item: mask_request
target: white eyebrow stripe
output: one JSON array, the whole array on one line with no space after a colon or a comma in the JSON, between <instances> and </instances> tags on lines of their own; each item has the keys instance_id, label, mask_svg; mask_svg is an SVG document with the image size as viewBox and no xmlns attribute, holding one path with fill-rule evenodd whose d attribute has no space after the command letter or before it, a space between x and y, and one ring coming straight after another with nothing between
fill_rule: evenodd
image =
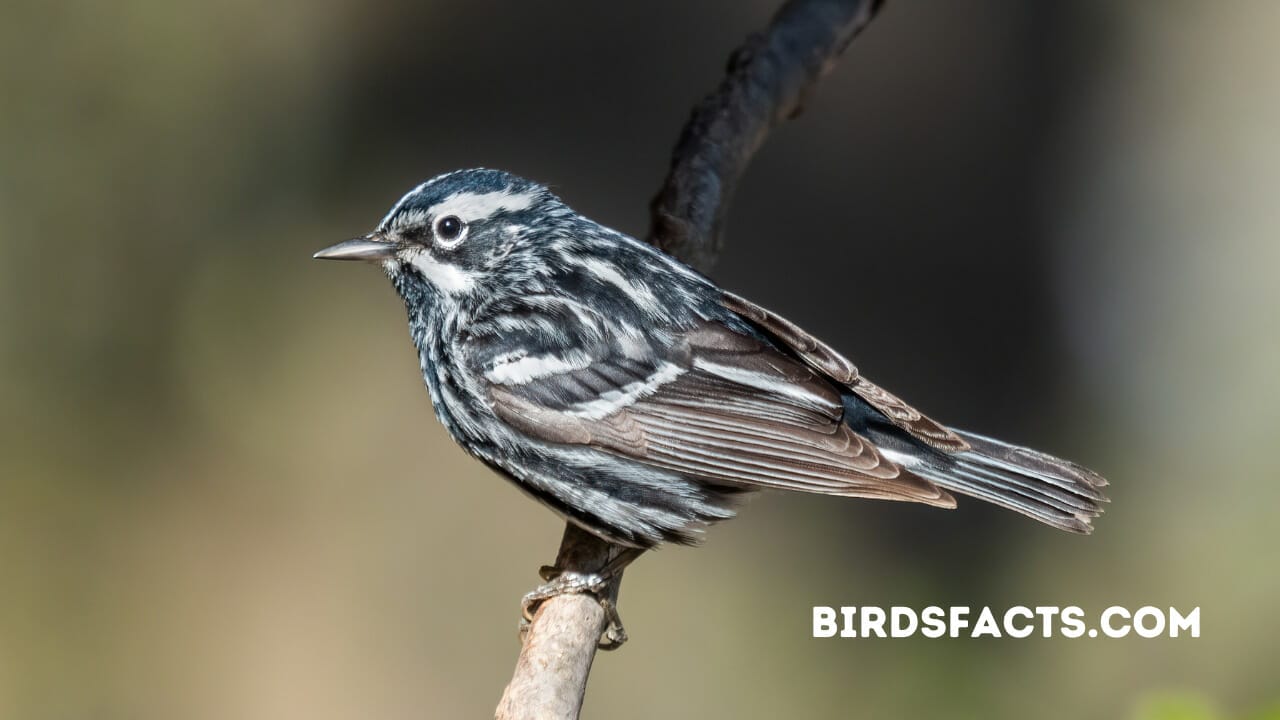
<instances>
[{"instance_id":1,"label":"white eyebrow stripe","mask_svg":"<svg viewBox=\"0 0 1280 720\"><path fill-rule=\"evenodd\" d=\"M482 220L502 211L517 211L526 209L534 203L536 196L534 192L525 192L513 193L507 190L480 193L469 191L458 191L430 208L435 217L454 215L467 222Z\"/></svg>"},{"instance_id":2,"label":"white eyebrow stripe","mask_svg":"<svg viewBox=\"0 0 1280 720\"><path fill-rule=\"evenodd\" d=\"M380 230L384 228L410 197L421 191L427 186L430 181L427 181L420 184L409 191L396 202L380 222L378 226Z\"/></svg>"},{"instance_id":3,"label":"white eyebrow stripe","mask_svg":"<svg viewBox=\"0 0 1280 720\"><path fill-rule=\"evenodd\" d=\"M394 228L401 228L425 222L428 216L426 212L418 209L405 211L394 217ZM388 223L385 221L382 225L383 229L391 229L387 227Z\"/></svg>"}]
</instances>

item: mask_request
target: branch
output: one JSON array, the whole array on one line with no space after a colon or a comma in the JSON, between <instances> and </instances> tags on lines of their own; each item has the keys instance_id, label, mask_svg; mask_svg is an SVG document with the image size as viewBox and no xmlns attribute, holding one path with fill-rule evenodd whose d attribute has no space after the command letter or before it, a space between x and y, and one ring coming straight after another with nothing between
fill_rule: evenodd
<instances>
[{"instance_id":1,"label":"branch","mask_svg":"<svg viewBox=\"0 0 1280 720\"><path fill-rule=\"evenodd\" d=\"M513 677L503 694L496 713L498 720L512 720L530 718L577 718L584 698L588 674L608 619L598 599L590 594L559 595L541 603L525 635ZM557 569L587 573L598 572L615 556L618 548L568 522L556 560ZM611 583L606 594L616 604L621 578L619 574Z\"/></svg>"},{"instance_id":2,"label":"branch","mask_svg":"<svg viewBox=\"0 0 1280 720\"><path fill-rule=\"evenodd\" d=\"M882 0L788 0L773 18L766 32L752 35L730 56L726 76L717 89L696 106L677 142L666 182L651 204L652 220L649 243L703 270L712 264L722 249L721 230L731 196L752 155L775 126L799 113L809 92L856 35L874 16ZM583 701L588 675L608 619L597 598L586 594L556 596L540 604L527 633L511 680L495 713L499 720L534 718L577 718ZM556 568L586 573L597 572L616 556L619 549L568 522L556 561ZM621 575L615 578L606 594L616 603Z\"/></svg>"},{"instance_id":3,"label":"branch","mask_svg":"<svg viewBox=\"0 0 1280 720\"><path fill-rule=\"evenodd\" d=\"M730 56L726 76L718 88L695 107L678 140L664 185L651 203L650 243L704 271L713 263L723 249L722 228L734 190L749 161L773 128L798 114L816 82L831 69L851 40L872 20L882 0L789 0L776 14L764 34L754 34Z\"/></svg>"}]
</instances>

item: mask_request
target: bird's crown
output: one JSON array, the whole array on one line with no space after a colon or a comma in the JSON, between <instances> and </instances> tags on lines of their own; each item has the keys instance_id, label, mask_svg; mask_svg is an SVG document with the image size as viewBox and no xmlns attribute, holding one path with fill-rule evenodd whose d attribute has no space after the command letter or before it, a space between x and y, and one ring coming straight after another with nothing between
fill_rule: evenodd
<instances>
[{"instance_id":1,"label":"bird's crown","mask_svg":"<svg viewBox=\"0 0 1280 720\"><path fill-rule=\"evenodd\" d=\"M504 171L484 168L474 168L455 171L439 175L413 188L396 203L379 224L378 232L387 233L415 225L425 220L454 216L466 224L486 221L497 215L528 214L547 204L559 202L545 186Z\"/></svg>"}]
</instances>

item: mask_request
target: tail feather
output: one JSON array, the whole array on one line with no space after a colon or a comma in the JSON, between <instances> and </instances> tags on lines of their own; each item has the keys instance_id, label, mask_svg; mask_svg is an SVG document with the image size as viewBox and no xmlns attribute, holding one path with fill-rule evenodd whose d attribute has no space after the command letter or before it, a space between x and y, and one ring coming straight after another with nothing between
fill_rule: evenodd
<instances>
[{"instance_id":1,"label":"tail feather","mask_svg":"<svg viewBox=\"0 0 1280 720\"><path fill-rule=\"evenodd\" d=\"M1047 503L1064 510L1070 509L1088 511L1096 508L1099 497L1086 497L1083 492L1078 494L1036 477L1029 478L1015 470L1002 469L994 472L989 465L982 464L981 461L961 460L958 464L957 473L967 478L999 488L1007 487L1025 497Z\"/></svg>"},{"instance_id":2,"label":"tail feather","mask_svg":"<svg viewBox=\"0 0 1280 720\"><path fill-rule=\"evenodd\" d=\"M971 446L970 450L948 456L944 462L921 459L907 465L910 472L926 478L946 489L983 500L1013 510L1060 529L1086 534L1092 531L1092 519L1103 513L1103 504L1109 501L1099 488L1106 486L1108 482L1096 473L1079 465L1032 450L971 433L956 431Z\"/></svg>"}]
</instances>

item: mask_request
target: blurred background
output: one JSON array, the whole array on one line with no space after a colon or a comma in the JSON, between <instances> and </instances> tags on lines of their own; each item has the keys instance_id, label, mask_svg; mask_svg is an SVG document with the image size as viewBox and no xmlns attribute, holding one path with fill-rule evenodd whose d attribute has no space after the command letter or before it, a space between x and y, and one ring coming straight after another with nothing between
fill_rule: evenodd
<instances>
[{"instance_id":1,"label":"blurred background","mask_svg":"<svg viewBox=\"0 0 1280 720\"><path fill-rule=\"evenodd\" d=\"M376 269L310 261L313 250L368 230L409 186L448 168L494 165L547 182L590 217L641 236L673 142L693 103L718 83L727 53L770 18L775 2L489 3L8 0L0 9L0 583L0 717L18 719L489 717L515 662L517 602L555 552L563 524L453 446L431 414L398 299ZM849 353L866 374L943 420L1083 461L1111 477L1113 503L1091 538L1068 536L971 500L954 513L896 504L770 494L712 533L703 549L662 549L629 569L620 606L633 641L596 662L584 714L590 717L1259 718L1277 710L1280 385L1280 242L1280 95L1277 3L1031 2L890 3L796 119L769 139L737 195L717 281L795 319ZM813 640L810 624L812 605L1076 605L1202 608L1201 639Z\"/></svg>"}]
</instances>

